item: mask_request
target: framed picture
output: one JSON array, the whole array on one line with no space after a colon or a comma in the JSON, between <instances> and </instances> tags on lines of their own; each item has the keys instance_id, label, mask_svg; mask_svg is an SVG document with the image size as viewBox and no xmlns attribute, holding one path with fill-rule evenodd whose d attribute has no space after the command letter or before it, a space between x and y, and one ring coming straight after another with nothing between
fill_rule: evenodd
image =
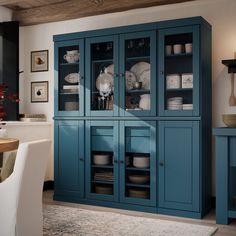
<instances>
[{"instance_id":1,"label":"framed picture","mask_svg":"<svg viewBox=\"0 0 236 236\"><path fill-rule=\"evenodd\" d=\"M37 72L48 71L48 50L42 50L40 51L32 51L31 54L31 72Z\"/></svg>"},{"instance_id":2,"label":"framed picture","mask_svg":"<svg viewBox=\"0 0 236 236\"><path fill-rule=\"evenodd\" d=\"M48 102L48 81L41 81L39 82L31 82L31 101L32 103L37 102Z\"/></svg>"}]
</instances>

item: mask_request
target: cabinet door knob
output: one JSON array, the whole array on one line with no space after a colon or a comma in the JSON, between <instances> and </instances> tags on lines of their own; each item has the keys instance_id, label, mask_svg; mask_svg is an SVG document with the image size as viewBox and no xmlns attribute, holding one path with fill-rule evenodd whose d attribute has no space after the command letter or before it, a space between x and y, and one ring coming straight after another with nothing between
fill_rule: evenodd
<instances>
[{"instance_id":1,"label":"cabinet door knob","mask_svg":"<svg viewBox=\"0 0 236 236\"><path fill-rule=\"evenodd\" d=\"M80 79L83 80L84 80L84 76L80 76Z\"/></svg>"},{"instance_id":2,"label":"cabinet door knob","mask_svg":"<svg viewBox=\"0 0 236 236\"><path fill-rule=\"evenodd\" d=\"M164 76L164 71L163 70L160 72L162 76L163 74Z\"/></svg>"},{"instance_id":3,"label":"cabinet door knob","mask_svg":"<svg viewBox=\"0 0 236 236\"><path fill-rule=\"evenodd\" d=\"M120 73L119 77L120 75L120 77L124 77L124 73Z\"/></svg>"},{"instance_id":4,"label":"cabinet door knob","mask_svg":"<svg viewBox=\"0 0 236 236\"><path fill-rule=\"evenodd\" d=\"M114 163L118 163L118 161L116 160L114 160Z\"/></svg>"},{"instance_id":5,"label":"cabinet door knob","mask_svg":"<svg viewBox=\"0 0 236 236\"><path fill-rule=\"evenodd\" d=\"M164 163L162 162L159 163L160 166L164 166Z\"/></svg>"},{"instance_id":6,"label":"cabinet door knob","mask_svg":"<svg viewBox=\"0 0 236 236\"><path fill-rule=\"evenodd\" d=\"M80 158L80 161L84 161L84 158Z\"/></svg>"},{"instance_id":7,"label":"cabinet door knob","mask_svg":"<svg viewBox=\"0 0 236 236\"><path fill-rule=\"evenodd\" d=\"M122 160L121 159L120 164L123 164L125 162Z\"/></svg>"}]
</instances>

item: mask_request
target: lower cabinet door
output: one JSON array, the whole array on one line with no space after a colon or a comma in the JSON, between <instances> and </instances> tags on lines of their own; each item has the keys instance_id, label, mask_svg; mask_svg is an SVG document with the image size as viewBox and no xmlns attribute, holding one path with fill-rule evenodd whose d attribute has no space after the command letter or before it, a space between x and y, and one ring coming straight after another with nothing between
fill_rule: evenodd
<instances>
[{"instance_id":1,"label":"lower cabinet door","mask_svg":"<svg viewBox=\"0 0 236 236\"><path fill-rule=\"evenodd\" d=\"M94 199L112 201L118 201L118 189L119 185L118 166L118 121L86 121L86 197L90 199Z\"/></svg>"},{"instance_id":2,"label":"lower cabinet door","mask_svg":"<svg viewBox=\"0 0 236 236\"><path fill-rule=\"evenodd\" d=\"M156 121L120 121L119 155L120 159L119 161L120 165L120 201L124 203L128 203L133 204L151 206L156 206Z\"/></svg>"},{"instance_id":3,"label":"lower cabinet door","mask_svg":"<svg viewBox=\"0 0 236 236\"><path fill-rule=\"evenodd\" d=\"M55 170L55 195L63 195L67 197L83 197L84 193L84 121L55 121L55 158L54 162Z\"/></svg>"},{"instance_id":4,"label":"lower cabinet door","mask_svg":"<svg viewBox=\"0 0 236 236\"><path fill-rule=\"evenodd\" d=\"M200 183L199 174L199 161L200 157L199 150L199 121L159 121L159 158L158 162L159 178L159 198L158 207L172 209L198 212L199 210Z\"/></svg>"}]
</instances>

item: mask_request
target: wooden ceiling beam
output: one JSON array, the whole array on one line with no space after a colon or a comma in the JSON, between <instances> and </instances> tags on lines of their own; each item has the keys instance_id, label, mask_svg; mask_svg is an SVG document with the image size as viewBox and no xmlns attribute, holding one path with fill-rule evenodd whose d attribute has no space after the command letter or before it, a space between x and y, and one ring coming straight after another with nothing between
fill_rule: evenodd
<instances>
[{"instance_id":1,"label":"wooden ceiling beam","mask_svg":"<svg viewBox=\"0 0 236 236\"><path fill-rule=\"evenodd\" d=\"M89 16L124 11L139 8L143 8L147 7L178 3L192 1L196 0L66 0L68 1L42 6L36 7L28 9L20 10L13 11L13 20L19 21L22 26L39 24L44 23L51 22L60 21L79 18ZM0 0L0 5L2 1Z\"/></svg>"}]
</instances>

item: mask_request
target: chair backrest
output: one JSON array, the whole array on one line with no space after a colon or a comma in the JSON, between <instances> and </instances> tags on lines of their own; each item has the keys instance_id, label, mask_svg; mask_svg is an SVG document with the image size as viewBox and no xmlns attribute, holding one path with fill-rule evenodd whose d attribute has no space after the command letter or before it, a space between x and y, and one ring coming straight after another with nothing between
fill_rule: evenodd
<instances>
[{"instance_id":1,"label":"chair backrest","mask_svg":"<svg viewBox=\"0 0 236 236\"><path fill-rule=\"evenodd\" d=\"M25 143L20 144L18 150L15 164L13 173L14 177L18 180L18 185L15 193L18 197L16 200L16 205L17 209L16 214L16 236L35 236L42 235L43 220L42 211L42 194L44 179L50 151L50 140L40 140L36 141Z\"/></svg>"}]
</instances>

